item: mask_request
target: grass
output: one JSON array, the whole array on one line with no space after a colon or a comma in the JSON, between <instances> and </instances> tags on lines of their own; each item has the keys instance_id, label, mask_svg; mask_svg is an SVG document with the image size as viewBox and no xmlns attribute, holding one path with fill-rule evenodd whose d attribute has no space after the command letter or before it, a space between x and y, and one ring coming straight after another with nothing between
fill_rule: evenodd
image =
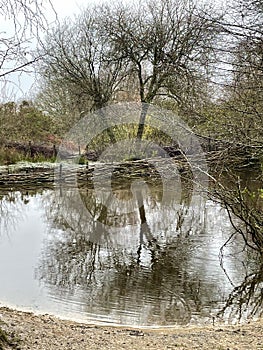
<instances>
[{"instance_id":1,"label":"grass","mask_svg":"<svg viewBox=\"0 0 263 350\"><path fill-rule=\"evenodd\" d=\"M13 148L10 148L0 147L0 165L6 165L15 164L21 161L35 162L39 162L48 161L53 162L55 161L55 157L45 157L45 156L41 154L37 154L32 157L28 154L25 155L23 152L20 152Z\"/></svg>"}]
</instances>

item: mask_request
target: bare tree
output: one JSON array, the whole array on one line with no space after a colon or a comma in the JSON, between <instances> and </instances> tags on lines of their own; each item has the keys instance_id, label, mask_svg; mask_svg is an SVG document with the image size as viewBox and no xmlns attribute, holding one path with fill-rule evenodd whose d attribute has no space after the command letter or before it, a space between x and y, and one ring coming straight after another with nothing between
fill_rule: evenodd
<instances>
[{"instance_id":1,"label":"bare tree","mask_svg":"<svg viewBox=\"0 0 263 350\"><path fill-rule=\"evenodd\" d=\"M73 124L78 121L80 117L86 112L90 111L92 107L92 101L89 97L82 94L81 92L78 94L77 90L72 88L69 84L65 84L60 82L60 80L50 79L40 82L40 91L35 98L35 103L38 108L46 113L51 117L54 122L56 135L64 135L64 133L68 131Z\"/></svg>"},{"instance_id":2,"label":"bare tree","mask_svg":"<svg viewBox=\"0 0 263 350\"><path fill-rule=\"evenodd\" d=\"M237 102L236 105L230 104L235 111L241 121L241 127L239 130L243 143L258 147L263 151L263 135L262 131L263 109L263 34L262 26L263 24L263 5L262 1L250 1L246 2L242 1L238 8L241 12L242 21L239 25L243 34L239 36L233 60L233 83L230 88L232 98Z\"/></svg>"},{"instance_id":3,"label":"bare tree","mask_svg":"<svg viewBox=\"0 0 263 350\"><path fill-rule=\"evenodd\" d=\"M263 252L263 230L262 207L263 209L262 184L263 176L262 171L254 169L254 178L252 182L254 188L252 188L252 184L243 179L229 168L225 168L225 175L221 175L218 179L214 179L214 182L209 194L213 200L219 201L221 205L225 208L228 214L231 224L234 229L233 233L229 238L225 245L234 239L239 234L244 240L245 244L252 249L257 250L262 256Z\"/></svg>"},{"instance_id":4,"label":"bare tree","mask_svg":"<svg viewBox=\"0 0 263 350\"><path fill-rule=\"evenodd\" d=\"M215 133L217 137L232 142L234 146L238 144L241 147L250 147L252 151L252 155L262 153L262 124L263 112L262 95L263 87L262 83L263 73L263 33L262 29L263 21L263 6L261 0L255 1L242 1L233 1L232 5L228 5L228 14L218 21L219 26L223 37L221 44L218 48L219 56L217 64L222 66L218 70L222 72L222 77L216 81L217 85L223 85L223 93L220 99L216 105L214 116L210 121L215 124Z\"/></svg>"},{"instance_id":5,"label":"bare tree","mask_svg":"<svg viewBox=\"0 0 263 350\"><path fill-rule=\"evenodd\" d=\"M40 69L44 81L55 80L64 85L73 92L72 96L76 101L86 99L92 102L92 109L97 110L118 99L132 98L143 103L151 103L155 99L165 100L171 98L180 103L186 100L186 95L194 90L195 82L204 78L206 71L205 67L208 61L214 39L216 35L215 27L210 18L204 18L198 15L200 10L193 0L162 0L153 5L149 2L142 4L125 5L120 3L115 6L105 5L95 6L87 10L73 21L67 21L50 33L46 41L43 45L44 63ZM142 137L147 110L144 108L140 117L137 138Z\"/></svg>"},{"instance_id":6,"label":"bare tree","mask_svg":"<svg viewBox=\"0 0 263 350\"><path fill-rule=\"evenodd\" d=\"M0 81L3 89L6 83L10 78L12 74L17 73L28 72L29 67L41 57L33 54L32 41L38 37L40 31L44 29L48 23L45 14L45 6L50 7L54 14L55 14L52 4L49 0L45 0L40 2L36 0L28 0L14 1L10 0L4 1L0 0L0 13L2 30L0 36Z\"/></svg>"},{"instance_id":7,"label":"bare tree","mask_svg":"<svg viewBox=\"0 0 263 350\"><path fill-rule=\"evenodd\" d=\"M201 9L191 0L174 1L170 0L163 0L153 4L149 1L128 7L119 5L114 9L108 8L106 13L103 17L106 21L105 25L109 34L109 39L115 47L115 56L129 63L130 71L137 81L138 93L138 99L143 103L151 103L158 97L175 99L179 104L183 99L183 95L186 91L192 89L197 79L205 73L212 47L211 43L216 35L216 29L211 18L199 16ZM147 110L143 109L141 115L137 134L137 138L142 139Z\"/></svg>"},{"instance_id":8,"label":"bare tree","mask_svg":"<svg viewBox=\"0 0 263 350\"><path fill-rule=\"evenodd\" d=\"M112 59L112 49L104 29L101 25L101 15L98 8L94 7L85 11L82 15L75 19L75 21L67 20L60 26L51 32L43 46L42 51L45 56L45 60L40 69L45 80L49 82L55 80L66 87L70 93L72 99L79 101L86 100L90 102L85 106L90 110L84 109L83 113L92 110L99 110L107 105L114 98L114 94L125 77L125 69L123 60L117 60ZM115 140L110 128L108 131L111 141ZM107 126L106 119L104 124Z\"/></svg>"}]
</instances>

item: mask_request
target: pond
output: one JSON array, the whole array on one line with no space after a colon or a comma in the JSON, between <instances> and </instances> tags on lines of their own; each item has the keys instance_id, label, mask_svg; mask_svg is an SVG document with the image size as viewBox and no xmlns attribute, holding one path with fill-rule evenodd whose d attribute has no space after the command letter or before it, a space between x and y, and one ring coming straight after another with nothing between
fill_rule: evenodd
<instances>
[{"instance_id":1,"label":"pond","mask_svg":"<svg viewBox=\"0 0 263 350\"><path fill-rule=\"evenodd\" d=\"M60 317L90 323L148 327L201 324L212 324L218 322L233 322L259 316L262 298L261 285L262 274L258 258L255 253L246 248L241 237L237 236L225 244L233 232L227 213L220 205L200 195L193 194L190 201L187 194L189 190L179 192L172 189L166 192L166 199L164 204L162 186L156 182L132 191L130 185L117 187L110 193L108 188L39 188L1 189L0 194L0 207L1 213L0 230L0 304L28 311L53 314Z\"/></svg>"}]
</instances>

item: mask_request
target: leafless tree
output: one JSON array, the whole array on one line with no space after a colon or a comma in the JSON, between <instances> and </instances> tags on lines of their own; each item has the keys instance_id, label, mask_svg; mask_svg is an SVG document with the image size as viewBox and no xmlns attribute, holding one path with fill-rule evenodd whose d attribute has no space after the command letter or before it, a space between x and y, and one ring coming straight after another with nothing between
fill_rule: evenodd
<instances>
[{"instance_id":1,"label":"leafless tree","mask_svg":"<svg viewBox=\"0 0 263 350\"><path fill-rule=\"evenodd\" d=\"M253 186L245 181L232 170L226 168L224 173L228 175L223 174L215 180L210 190L210 195L213 200L219 201L222 206L226 209L232 226L234 229L233 233L225 244L226 245L236 237L236 235L240 235L243 238L245 245L252 249L258 251L262 256L263 250L263 223L262 216L263 200L261 187L263 178L262 172L258 169L256 177L256 170L254 170L254 177L255 177Z\"/></svg>"},{"instance_id":2,"label":"leafless tree","mask_svg":"<svg viewBox=\"0 0 263 350\"><path fill-rule=\"evenodd\" d=\"M212 43L217 33L213 22L210 18L198 16L200 10L193 0L162 0L152 5L149 1L142 4L125 5L120 3L115 6L107 5L96 6L89 8L73 21L68 20L49 34L42 51L45 55L45 61L40 70L45 81L57 80L71 90L76 101L84 97L92 102L93 108L97 110L118 99L130 97L143 103L151 103L155 98L163 99L172 98L179 103L186 100L185 96L189 91L193 91L196 81L204 77L206 71L205 67L212 49ZM147 111L143 109L139 123L137 137L141 139L143 132L143 127ZM129 93L132 85L133 94Z\"/></svg>"},{"instance_id":3,"label":"leafless tree","mask_svg":"<svg viewBox=\"0 0 263 350\"><path fill-rule=\"evenodd\" d=\"M175 99L179 104L183 99L183 95L188 91L192 90L195 83L205 72L211 51L213 41L217 32L211 16L209 18L198 15L204 10L191 0L174 1L170 0L158 1L153 4L149 1L135 5L123 7L119 5L114 9L108 9L107 15L102 16L106 21L105 25L109 34L109 39L115 48L115 56L129 63L130 72L135 78L137 82L138 99L144 103L151 103L158 97ZM141 139L144 131L144 124L147 110L143 109L141 115L138 129L137 138Z\"/></svg>"},{"instance_id":4,"label":"leafless tree","mask_svg":"<svg viewBox=\"0 0 263 350\"><path fill-rule=\"evenodd\" d=\"M32 43L38 36L41 30L43 30L48 24L47 19L45 16L45 6L51 9L55 15L55 11L50 0L36 1L38 0L26 0L14 1L10 0L4 1L0 0L0 13L2 29L0 35L0 80L3 90L5 87L7 82L14 73L19 74L23 72L28 72L33 63L37 61L40 57L33 53Z\"/></svg>"},{"instance_id":5,"label":"leafless tree","mask_svg":"<svg viewBox=\"0 0 263 350\"><path fill-rule=\"evenodd\" d=\"M263 135L262 130L263 110L262 97L263 87L262 83L263 79L263 33L262 29L263 21L263 6L261 0L255 1L233 1L232 5L228 5L228 14L217 22L221 30L222 35L224 39L218 47L218 52L220 57L217 64L221 67L217 70L222 72L221 78L214 83L218 85L223 85L223 93L216 107L219 112L214 119L216 136L232 142L234 146L237 144L242 147L247 145L251 150L251 156L255 157L262 153L263 149L262 140Z\"/></svg>"},{"instance_id":6,"label":"leafless tree","mask_svg":"<svg viewBox=\"0 0 263 350\"><path fill-rule=\"evenodd\" d=\"M124 61L120 60L115 61L112 57L112 48L109 44L107 36L104 29L101 25L101 15L98 8L94 8L88 9L73 21L67 20L57 28L51 32L43 46L42 51L45 56L44 64L42 64L41 71L46 81L50 82L54 80L64 85L69 92L71 99L78 103L84 100L89 101L82 112L88 112L91 110L99 110L107 105L114 98L114 94L125 77ZM111 141L114 141L114 137L109 129L108 131Z\"/></svg>"}]
</instances>

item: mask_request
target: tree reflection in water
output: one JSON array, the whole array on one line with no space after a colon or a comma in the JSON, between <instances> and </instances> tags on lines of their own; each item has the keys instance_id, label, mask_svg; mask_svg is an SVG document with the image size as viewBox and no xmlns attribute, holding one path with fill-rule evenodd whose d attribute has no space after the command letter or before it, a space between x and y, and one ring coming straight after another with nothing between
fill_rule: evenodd
<instances>
[{"instance_id":1,"label":"tree reflection in water","mask_svg":"<svg viewBox=\"0 0 263 350\"><path fill-rule=\"evenodd\" d=\"M31 198L35 196L37 192L43 192L35 189L29 188L18 189L14 187L10 188L6 187L0 189L0 238L3 234L8 235L11 228L16 227L16 223L23 218L25 214L23 210L23 206L28 204Z\"/></svg>"},{"instance_id":2,"label":"tree reflection in water","mask_svg":"<svg viewBox=\"0 0 263 350\"><path fill-rule=\"evenodd\" d=\"M84 305L87 313L102 313L114 316L116 309L126 316L120 322L135 322L141 325L158 325L195 323L202 319L211 322L211 318L224 298L226 299L224 287L219 292L217 279L204 283L206 270L193 266L193 257L198 247L195 237L204 234L207 223L205 199L199 196L192 198L190 206L191 187L184 186L184 193L177 196L171 188L171 201L165 206L161 205L162 187L149 183L133 191L128 183L128 187L116 188L110 193L102 189L100 193L88 188L79 190L84 205L80 207L77 193L69 188L61 197L55 192L47 198L47 216L52 225L43 255L36 273L38 278L57 294L69 293L72 297L78 292L78 301ZM247 293L246 286L243 290L242 284L231 293L221 314L243 302L243 298L238 299L236 295ZM253 273L244 282L250 282L249 300L254 300L255 284L251 283L254 277L263 275ZM116 197L122 200L122 208L111 206ZM258 313L262 300L262 295L257 301L258 309L254 313Z\"/></svg>"},{"instance_id":3,"label":"tree reflection in water","mask_svg":"<svg viewBox=\"0 0 263 350\"><path fill-rule=\"evenodd\" d=\"M230 322L233 320L242 321L242 319L248 319L246 320L262 317L263 313L263 267L262 262L257 269L257 270L247 274L242 282L234 288L228 297L223 308L218 312L218 317L223 317Z\"/></svg>"}]
</instances>

